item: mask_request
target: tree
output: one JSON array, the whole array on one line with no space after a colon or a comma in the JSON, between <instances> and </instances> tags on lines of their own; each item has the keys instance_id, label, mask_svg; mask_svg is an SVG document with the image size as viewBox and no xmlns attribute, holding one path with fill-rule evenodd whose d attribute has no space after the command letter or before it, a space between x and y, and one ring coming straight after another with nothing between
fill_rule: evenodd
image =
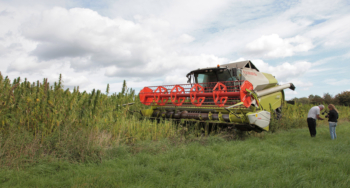
<instances>
[{"instance_id":1,"label":"tree","mask_svg":"<svg viewBox=\"0 0 350 188\"><path fill-rule=\"evenodd\" d=\"M304 104L308 104L309 103L309 99L306 97L301 97L303 98L299 98L298 101L300 103Z\"/></svg>"},{"instance_id":2,"label":"tree","mask_svg":"<svg viewBox=\"0 0 350 188\"><path fill-rule=\"evenodd\" d=\"M308 97L310 101L314 99L315 96L311 94L312 95L308 95L310 96Z\"/></svg>"},{"instance_id":3,"label":"tree","mask_svg":"<svg viewBox=\"0 0 350 188\"><path fill-rule=\"evenodd\" d=\"M341 93L336 95L335 98L337 101L339 105L350 106L350 91L344 91Z\"/></svg>"},{"instance_id":4,"label":"tree","mask_svg":"<svg viewBox=\"0 0 350 188\"><path fill-rule=\"evenodd\" d=\"M324 93L323 98L323 99L326 104L333 104L334 103L334 99L333 96L328 93Z\"/></svg>"},{"instance_id":5,"label":"tree","mask_svg":"<svg viewBox=\"0 0 350 188\"><path fill-rule=\"evenodd\" d=\"M323 98L317 95L316 94L313 100L314 103L319 104L323 103L324 102Z\"/></svg>"}]
</instances>

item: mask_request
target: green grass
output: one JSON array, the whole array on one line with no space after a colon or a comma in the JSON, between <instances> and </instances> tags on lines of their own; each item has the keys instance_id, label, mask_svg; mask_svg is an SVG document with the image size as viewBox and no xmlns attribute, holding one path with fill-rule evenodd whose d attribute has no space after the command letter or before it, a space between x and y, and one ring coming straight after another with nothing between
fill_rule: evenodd
<instances>
[{"instance_id":1,"label":"green grass","mask_svg":"<svg viewBox=\"0 0 350 188\"><path fill-rule=\"evenodd\" d=\"M7 187L350 187L350 162L349 158L350 132L350 123L342 123L337 126L337 140L330 140L328 126L321 126L317 128L317 138L311 138L306 128L283 131L271 134L267 133L241 141L227 141L218 136L213 136L193 142L178 144L170 140L143 142L133 145L110 149L110 154L114 158L95 163L69 163L64 160L51 162L43 161L20 170L4 168L0 170L0 187Z\"/></svg>"},{"instance_id":2,"label":"green grass","mask_svg":"<svg viewBox=\"0 0 350 188\"><path fill-rule=\"evenodd\" d=\"M269 133L253 133L249 136L239 132L235 135L226 131L206 137L196 137L203 134L198 129L176 126L168 121L157 123L139 119L140 115L128 112L147 108L140 102L132 89L128 89L125 81L120 93L109 94L109 85L105 94L98 90L94 90L90 93L80 92L77 86L73 91L64 90L60 77L58 82L50 85L46 79L42 82L30 83L26 80L15 79L12 84L9 79L0 74L0 187L317 187L349 187L349 154L350 112L349 107L339 106L340 118L344 122L337 127L338 140L331 141L325 121L322 122L316 138L310 138L306 125L306 114L313 105L284 105L282 118L278 120L272 119ZM136 102L131 106L121 106L128 102Z\"/></svg>"}]
</instances>

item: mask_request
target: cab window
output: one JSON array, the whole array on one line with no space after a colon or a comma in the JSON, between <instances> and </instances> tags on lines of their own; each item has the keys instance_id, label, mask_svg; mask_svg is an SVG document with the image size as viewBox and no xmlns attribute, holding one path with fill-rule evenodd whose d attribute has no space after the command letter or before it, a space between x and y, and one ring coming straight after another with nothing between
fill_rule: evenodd
<instances>
[{"instance_id":1,"label":"cab window","mask_svg":"<svg viewBox=\"0 0 350 188\"><path fill-rule=\"evenodd\" d=\"M216 71L218 72L197 73L194 73L194 75L196 83L216 82L221 81L234 81L237 79L233 77L232 77L228 70L226 70L222 72Z\"/></svg>"}]
</instances>

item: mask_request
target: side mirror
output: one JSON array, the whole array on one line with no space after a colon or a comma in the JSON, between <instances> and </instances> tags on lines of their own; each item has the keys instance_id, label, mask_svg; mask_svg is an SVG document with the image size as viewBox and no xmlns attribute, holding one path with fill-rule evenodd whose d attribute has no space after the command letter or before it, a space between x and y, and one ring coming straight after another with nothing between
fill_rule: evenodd
<instances>
[{"instance_id":1,"label":"side mirror","mask_svg":"<svg viewBox=\"0 0 350 188\"><path fill-rule=\"evenodd\" d=\"M189 75L187 77L188 79L187 83L191 83L191 75Z\"/></svg>"},{"instance_id":2,"label":"side mirror","mask_svg":"<svg viewBox=\"0 0 350 188\"><path fill-rule=\"evenodd\" d=\"M231 71L231 75L234 77L238 76L237 75L237 68L232 68Z\"/></svg>"}]
</instances>

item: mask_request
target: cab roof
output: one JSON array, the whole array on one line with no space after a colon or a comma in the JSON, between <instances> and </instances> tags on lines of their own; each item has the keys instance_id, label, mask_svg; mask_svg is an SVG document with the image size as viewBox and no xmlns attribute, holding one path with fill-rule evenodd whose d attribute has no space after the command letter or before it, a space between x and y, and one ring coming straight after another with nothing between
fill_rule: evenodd
<instances>
[{"instance_id":1,"label":"cab roof","mask_svg":"<svg viewBox=\"0 0 350 188\"><path fill-rule=\"evenodd\" d=\"M257 70L259 73L259 71L256 67L250 60L245 60L247 61L233 62L235 63L223 64L219 66L222 68L238 68L242 69L245 68L249 68Z\"/></svg>"},{"instance_id":2,"label":"cab roof","mask_svg":"<svg viewBox=\"0 0 350 188\"><path fill-rule=\"evenodd\" d=\"M213 67L199 68L195 70L190 71L187 75L188 75L194 72L201 72L206 70L215 69L223 69L240 68L238 69L249 68L254 69L259 72L260 72L253 63L249 60L247 60L243 61L237 62L225 64L220 65L220 67Z\"/></svg>"}]
</instances>

